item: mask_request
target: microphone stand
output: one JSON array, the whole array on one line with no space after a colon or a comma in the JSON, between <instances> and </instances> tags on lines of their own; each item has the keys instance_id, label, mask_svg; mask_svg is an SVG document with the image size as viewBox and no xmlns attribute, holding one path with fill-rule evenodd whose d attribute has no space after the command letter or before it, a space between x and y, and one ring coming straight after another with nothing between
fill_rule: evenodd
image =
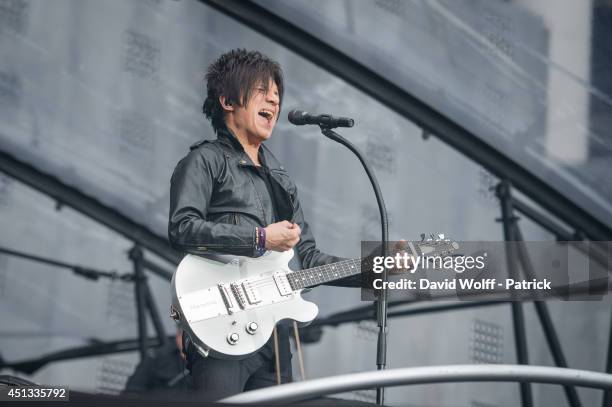
<instances>
[{"instance_id":1,"label":"microphone stand","mask_svg":"<svg viewBox=\"0 0 612 407\"><path fill-rule=\"evenodd\" d=\"M381 255L386 257L388 253L388 220L387 213L380 188L375 176L372 170L362 154L354 145L330 128L324 126L320 126L322 134L328 138L345 146L355 154L363 166L373 187L377 202L381 219L382 241ZM377 321L379 329L377 344L377 366L378 370L384 370L386 366L387 334L387 307L388 301L387 290L383 289L377 299ZM378 405L383 405L384 401L384 387L378 387L376 393L376 401ZM383 282L386 282L388 278L386 269L386 267L381 275Z\"/></svg>"}]
</instances>

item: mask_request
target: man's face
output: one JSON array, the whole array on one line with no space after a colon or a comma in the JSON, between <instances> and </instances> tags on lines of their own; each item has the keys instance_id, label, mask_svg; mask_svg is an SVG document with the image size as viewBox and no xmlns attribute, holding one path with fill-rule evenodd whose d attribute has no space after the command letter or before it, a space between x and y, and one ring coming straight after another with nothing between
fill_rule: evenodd
<instances>
[{"instance_id":1,"label":"man's face","mask_svg":"<svg viewBox=\"0 0 612 407\"><path fill-rule=\"evenodd\" d=\"M278 89L274 81L270 81L267 92L262 84L257 85L251 93L250 99L245 106L234 106L234 110L231 113L232 118L229 118L228 125L233 121L234 129L246 135L251 139L262 141L267 140L271 135L278 118L280 108L279 101Z\"/></svg>"}]
</instances>

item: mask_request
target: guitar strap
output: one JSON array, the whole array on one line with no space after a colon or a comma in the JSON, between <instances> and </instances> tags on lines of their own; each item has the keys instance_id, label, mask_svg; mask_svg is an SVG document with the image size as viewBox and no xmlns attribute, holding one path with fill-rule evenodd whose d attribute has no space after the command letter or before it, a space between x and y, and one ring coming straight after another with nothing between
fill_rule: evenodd
<instances>
[{"instance_id":1,"label":"guitar strap","mask_svg":"<svg viewBox=\"0 0 612 407\"><path fill-rule=\"evenodd\" d=\"M301 344L297 323L294 319L293 323L295 340L296 340L296 347L298 355L298 358L301 376L302 381L306 380L303 359L302 355Z\"/></svg>"},{"instance_id":2,"label":"guitar strap","mask_svg":"<svg viewBox=\"0 0 612 407\"><path fill-rule=\"evenodd\" d=\"M280 368L279 347L278 334L276 325L275 323L273 330L274 345L275 361L275 370L277 385L281 384Z\"/></svg>"}]
</instances>

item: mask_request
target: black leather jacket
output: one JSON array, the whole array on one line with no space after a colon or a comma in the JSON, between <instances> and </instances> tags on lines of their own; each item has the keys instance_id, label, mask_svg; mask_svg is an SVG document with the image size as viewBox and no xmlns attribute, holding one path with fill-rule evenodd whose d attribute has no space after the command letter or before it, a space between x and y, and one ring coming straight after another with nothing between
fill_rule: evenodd
<instances>
[{"instance_id":1,"label":"black leather jacket","mask_svg":"<svg viewBox=\"0 0 612 407\"><path fill-rule=\"evenodd\" d=\"M273 220L265 213L255 182L261 182L252 162L235 136L227 129L219 129L216 140L204 140L191 146L191 151L177 165L171 179L169 224L168 232L171 245L178 250L195 254L204 254L211 251L255 257L255 227L265 227ZM284 168L263 143L260 148L264 161L270 170L272 187L274 191L278 221L287 220L298 224L302 230L300 241L294 248L300 259L303 269L343 260L344 259L326 254L317 249L313 234L303 215L295 185ZM356 278L349 278L330 283L339 286L360 286Z\"/></svg>"}]
</instances>

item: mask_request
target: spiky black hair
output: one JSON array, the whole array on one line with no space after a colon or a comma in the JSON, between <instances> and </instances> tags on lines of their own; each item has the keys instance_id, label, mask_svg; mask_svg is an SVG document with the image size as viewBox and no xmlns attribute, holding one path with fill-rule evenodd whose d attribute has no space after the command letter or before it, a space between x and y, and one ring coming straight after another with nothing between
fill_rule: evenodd
<instances>
[{"instance_id":1,"label":"spiky black hair","mask_svg":"<svg viewBox=\"0 0 612 407\"><path fill-rule=\"evenodd\" d=\"M225 125L224 112L219 100L219 96L225 96L227 102L241 106L246 106L255 87L261 85L267 90L270 80L274 81L278 89L279 99L279 109L282 102L284 86L282 69L278 63L257 51L248 51L244 49L234 49L222 55L208 67L205 77L207 94L203 106L203 112L207 119L210 120L215 132Z\"/></svg>"}]
</instances>

